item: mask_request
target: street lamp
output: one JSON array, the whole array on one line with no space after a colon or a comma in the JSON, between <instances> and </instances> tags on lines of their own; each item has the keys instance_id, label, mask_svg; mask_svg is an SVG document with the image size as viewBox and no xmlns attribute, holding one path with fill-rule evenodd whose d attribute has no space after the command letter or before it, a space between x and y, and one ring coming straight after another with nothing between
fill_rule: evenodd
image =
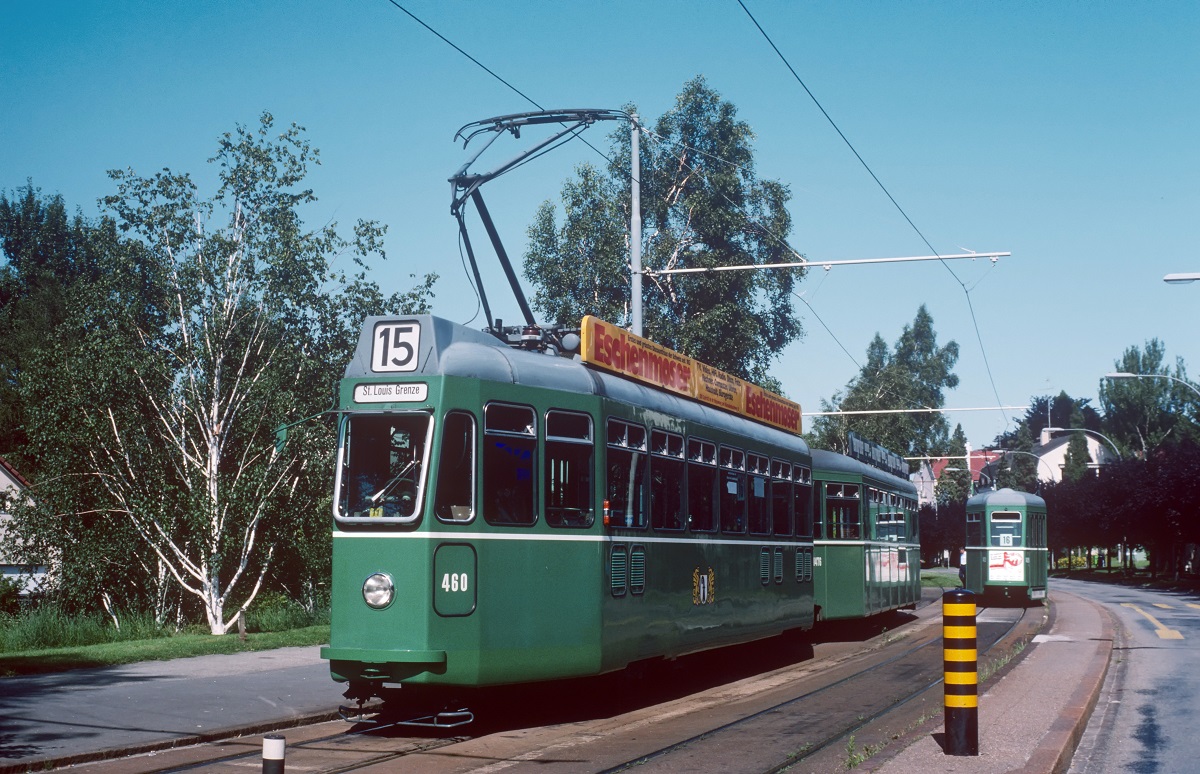
<instances>
[{"instance_id":1,"label":"street lamp","mask_svg":"<svg viewBox=\"0 0 1200 774\"><path fill-rule=\"evenodd\" d=\"M1185 284L1200 280L1200 273L1191 272L1193 273L1171 273L1164 276L1163 281L1167 283L1176 284Z\"/></svg>"},{"instance_id":2,"label":"street lamp","mask_svg":"<svg viewBox=\"0 0 1200 774\"><path fill-rule=\"evenodd\" d=\"M1125 378L1134 378L1138 379L1157 378L1162 378L1169 379L1184 385L1200 396L1200 389L1185 380L1166 374L1137 374L1126 372L1113 372L1105 375L1106 379Z\"/></svg>"},{"instance_id":3,"label":"street lamp","mask_svg":"<svg viewBox=\"0 0 1200 774\"><path fill-rule=\"evenodd\" d=\"M1049 433L1060 432L1078 432L1089 433L1098 436L1109 444L1112 448L1119 461L1122 457L1113 441L1106 436L1097 431L1081 428L1070 428L1048 427L1044 429Z\"/></svg>"}]
</instances>

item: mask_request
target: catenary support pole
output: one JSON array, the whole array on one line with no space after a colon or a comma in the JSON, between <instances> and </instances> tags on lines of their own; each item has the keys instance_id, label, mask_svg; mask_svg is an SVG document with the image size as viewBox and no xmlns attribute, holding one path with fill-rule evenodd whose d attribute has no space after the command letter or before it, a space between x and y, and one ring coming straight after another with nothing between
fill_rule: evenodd
<instances>
[{"instance_id":1,"label":"catenary support pole","mask_svg":"<svg viewBox=\"0 0 1200 774\"><path fill-rule=\"evenodd\" d=\"M285 737L280 734L269 734L263 737L262 774L285 774Z\"/></svg>"},{"instance_id":2,"label":"catenary support pole","mask_svg":"<svg viewBox=\"0 0 1200 774\"><path fill-rule=\"evenodd\" d=\"M944 702L945 754L959 756L979 756L978 729L978 672L976 608L975 595L970 591L959 589L946 592L943 597Z\"/></svg>"},{"instance_id":3,"label":"catenary support pole","mask_svg":"<svg viewBox=\"0 0 1200 774\"><path fill-rule=\"evenodd\" d=\"M638 118L634 113L630 118L631 124L631 213L630 236L631 278L631 332L638 336L643 336L643 309L642 305L643 279L641 245L641 233L642 225L640 195L640 150Z\"/></svg>"}]
</instances>

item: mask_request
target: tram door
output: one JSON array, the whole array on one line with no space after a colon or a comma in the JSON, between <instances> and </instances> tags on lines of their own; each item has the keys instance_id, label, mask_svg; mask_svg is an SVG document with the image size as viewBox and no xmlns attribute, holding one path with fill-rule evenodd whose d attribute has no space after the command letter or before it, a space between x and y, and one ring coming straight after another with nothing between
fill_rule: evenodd
<instances>
[{"instance_id":1,"label":"tram door","mask_svg":"<svg viewBox=\"0 0 1200 774\"><path fill-rule=\"evenodd\" d=\"M981 593L986 579L987 552L984 534L983 511L969 511L966 515L966 540L965 544L967 555L966 588L976 593ZM951 560L957 565L958 559L957 551Z\"/></svg>"}]
</instances>

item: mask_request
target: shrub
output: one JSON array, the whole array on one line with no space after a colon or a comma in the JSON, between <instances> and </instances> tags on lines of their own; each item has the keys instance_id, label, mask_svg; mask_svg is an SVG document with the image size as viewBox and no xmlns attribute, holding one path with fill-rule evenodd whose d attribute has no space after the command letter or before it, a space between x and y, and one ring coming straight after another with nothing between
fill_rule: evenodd
<instances>
[{"instance_id":1,"label":"shrub","mask_svg":"<svg viewBox=\"0 0 1200 774\"><path fill-rule=\"evenodd\" d=\"M72 615L53 604L43 604L12 615L0 616L0 652L11 652L92 645L112 642L149 639L170 636L170 632L162 628L150 615L136 613L119 615L121 628L117 629L110 619L97 615Z\"/></svg>"},{"instance_id":2,"label":"shrub","mask_svg":"<svg viewBox=\"0 0 1200 774\"><path fill-rule=\"evenodd\" d=\"M276 632L329 623L329 609L326 603L314 610L310 610L283 594L276 592L265 592L260 594L247 612L246 619L247 632Z\"/></svg>"},{"instance_id":3,"label":"shrub","mask_svg":"<svg viewBox=\"0 0 1200 774\"><path fill-rule=\"evenodd\" d=\"M0 575L0 615L12 616L17 614L20 609L20 592L24 586L18 579Z\"/></svg>"}]
</instances>

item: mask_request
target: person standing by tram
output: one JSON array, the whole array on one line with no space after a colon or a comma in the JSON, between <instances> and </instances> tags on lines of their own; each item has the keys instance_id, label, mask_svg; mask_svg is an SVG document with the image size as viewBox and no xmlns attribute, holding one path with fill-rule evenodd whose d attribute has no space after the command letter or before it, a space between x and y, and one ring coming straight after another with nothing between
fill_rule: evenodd
<instances>
[{"instance_id":1,"label":"person standing by tram","mask_svg":"<svg viewBox=\"0 0 1200 774\"><path fill-rule=\"evenodd\" d=\"M965 584L967 564L967 557L965 549L966 548L960 547L958 562L958 571L960 582L960 587L965 589Z\"/></svg>"}]
</instances>

